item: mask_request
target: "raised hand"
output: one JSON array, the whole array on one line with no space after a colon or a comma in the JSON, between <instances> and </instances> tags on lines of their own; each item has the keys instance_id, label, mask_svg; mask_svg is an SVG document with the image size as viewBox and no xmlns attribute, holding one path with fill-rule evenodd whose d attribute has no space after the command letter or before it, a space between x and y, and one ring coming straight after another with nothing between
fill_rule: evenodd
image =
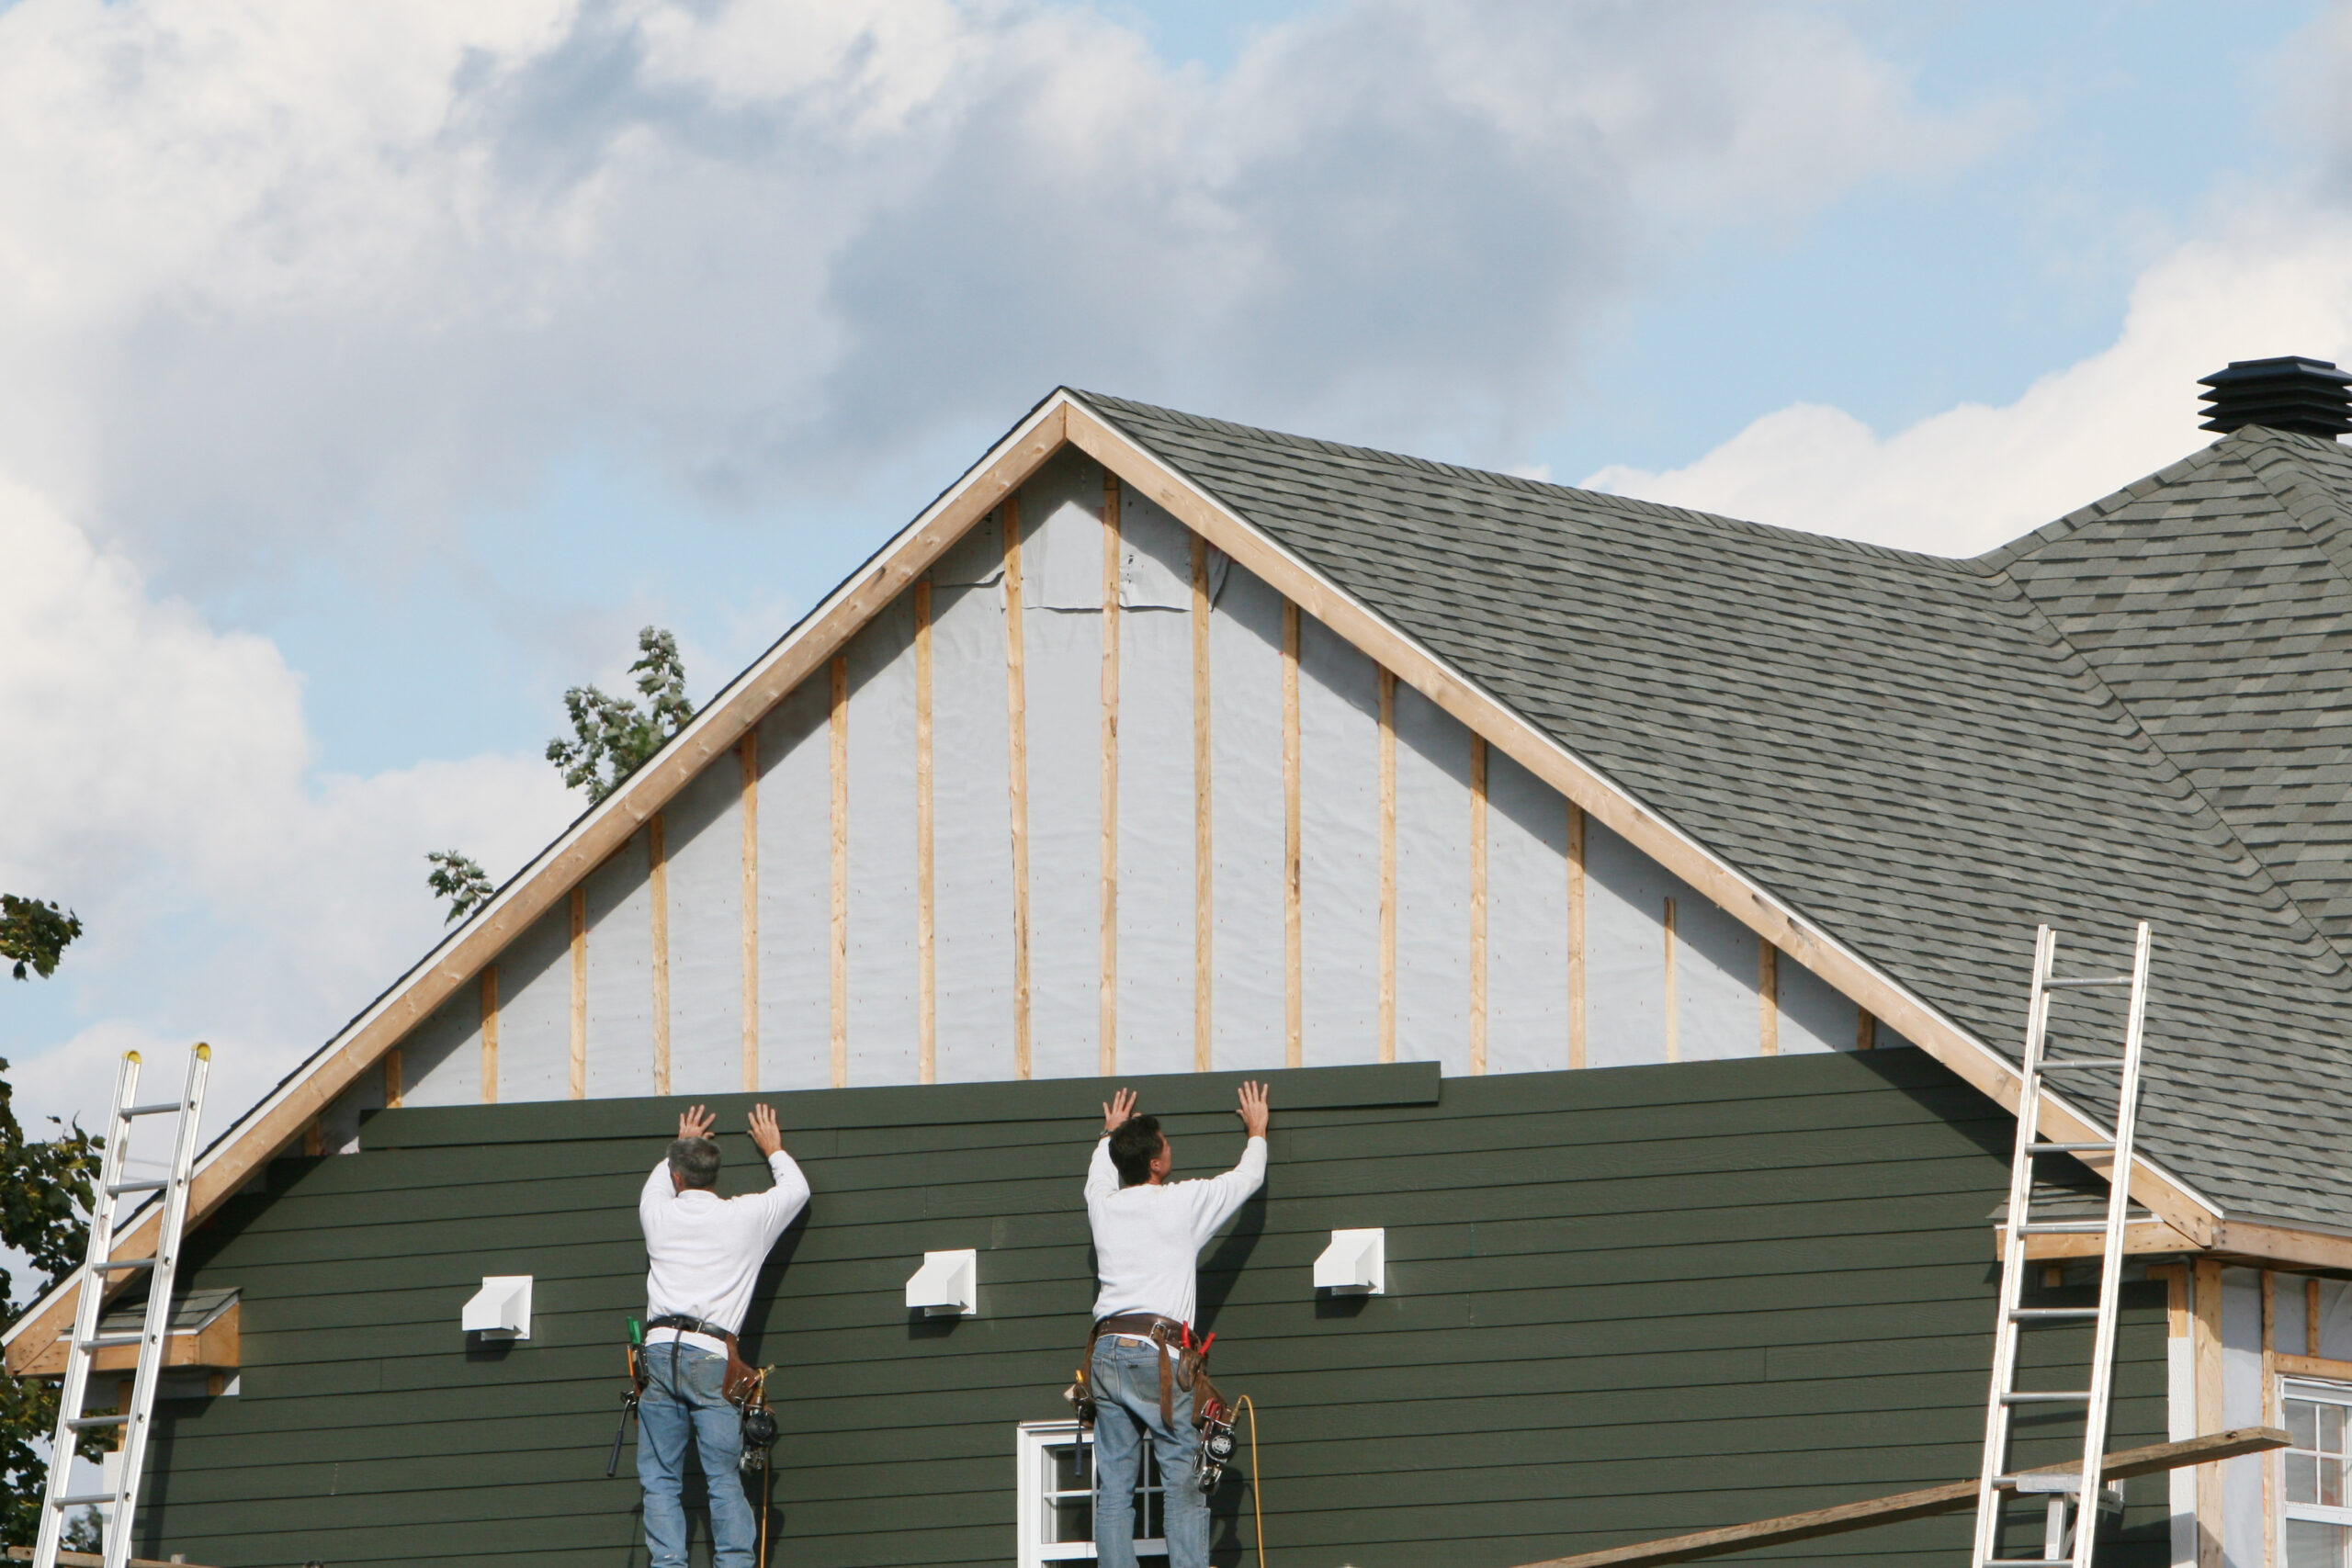
<instances>
[{"instance_id":1,"label":"raised hand","mask_svg":"<svg viewBox=\"0 0 2352 1568\"><path fill-rule=\"evenodd\" d=\"M1270 1115L1266 1087L1261 1083L1247 1081L1239 1086L1237 1113L1242 1120L1248 1137L1262 1137L1266 1135Z\"/></svg>"},{"instance_id":2,"label":"raised hand","mask_svg":"<svg viewBox=\"0 0 2352 1568\"><path fill-rule=\"evenodd\" d=\"M1134 1090L1123 1089L1115 1092L1112 1101L1102 1106L1104 1121L1103 1131L1105 1136L1114 1132L1134 1115L1137 1096Z\"/></svg>"},{"instance_id":3,"label":"raised hand","mask_svg":"<svg viewBox=\"0 0 2352 1568\"><path fill-rule=\"evenodd\" d=\"M707 1139L715 1123L715 1115L699 1104L682 1113L679 1120L677 1136L681 1139Z\"/></svg>"},{"instance_id":4,"label":"raised hand","mask_svg":"<svg viewBox=\"0 0 2352 1568\"><path fill-rule=\"evenodd\" d=\"M755 1106L750 1113L749 1122L750 1134L755 1145L764 1158L782 1151L783 1145L776 1118L772 1107L763 1103Z\"/></svg>"}]
</instances>

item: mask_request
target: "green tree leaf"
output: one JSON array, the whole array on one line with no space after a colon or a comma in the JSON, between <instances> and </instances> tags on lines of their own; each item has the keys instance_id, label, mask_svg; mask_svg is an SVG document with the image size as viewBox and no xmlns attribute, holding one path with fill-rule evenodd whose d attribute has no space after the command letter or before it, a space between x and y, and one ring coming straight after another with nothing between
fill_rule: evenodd
<instances>
[{"instance_id":1,"label":"green tree leaf","mask_svg":"<svg viewBox=\"0 0 2352 1568\"><path fill-rule=\"evenodd\" d=\"M57 903L0 894L0 962L12 962L14 979L27 980L28 970L45 979L54 972L65 946L84 931L76 915L61 910Z\"/></svg>"},{"instance_id":2,"label":"green tree leaf","mask_svg":"<svg viewBox=\"0 0 2352 1568\"><path fill-rule=\"evenodd\" d=\"M695 711L685 694L684 668L673 633L649 626L639 634L639 658L630 666L644 708L635 700L607 694L593 684L567 689L564 699L574 738L550 740L545 755L561 773L566 787L584 789L592 804L602 802L687 724Z\"/></svg>"}]
</instances>

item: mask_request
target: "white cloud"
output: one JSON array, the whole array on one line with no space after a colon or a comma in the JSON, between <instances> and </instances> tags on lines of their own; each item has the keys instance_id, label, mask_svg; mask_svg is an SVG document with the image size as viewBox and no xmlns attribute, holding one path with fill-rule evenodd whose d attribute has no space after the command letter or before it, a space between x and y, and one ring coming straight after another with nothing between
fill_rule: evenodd
<instances>
[{"instance_id":1,"label":"white cloud","mask_svg":"<svg viewBox=\"0 0 2352 1568\"><path fill-rule=\"evenodd\" d=\"M424 849L461 844L499 873L513 871L574 808L543 761L493 757L425 764L367 777L314 775L299 680L265 639L214 631L184 604L153 596L119 554L99 548L41 496L2 477L0 483L0 798L9 803L7 833L0 837L0 887L69 904L88 929L52 979L16 986L0 1001L19 1021L9 1032L20 1110L31 1115L101 1108L119 1050L146 1044L175 1063L193 1039L210 1039L218 1052L217 1125L313 1047L433 942L439 918L424 885ZM80 1021L62 1043L27 1039L19 1030L29 1008L56 1001L62 990Z\"/></svg>"},{"instance_id":2,"label":"white cloud","mask_svg":"<svg viewBox=\"0 0 2352 1568\"><path fill-rule=\"evenodd\" d=\"M2066 513L2183 457L2213 438L2198 428L2197 379L2233 361L2295 353L2352 365L2352 216L2281 197L2235 204L2214 214L2215 237L2184 245L2149 269L2136 284L2122 332L2109 348L2039 380L2007 406L1962 405L1883 437L1838 409L1799 403L1767 415L1688 466L1664 473L1610 467L1583 481L1589 486L1758 521L1946 555L1973 555Z\"/></svg>"},{"instance_id":3,"label":"white cloud","mask_svg":"<svg viewBox=\"0 0 2352 1568\"><path fill-rule=\"evenodd\" d=\"M2000 113L1939 120L1913 106L1904 78L1833 22L1803 11L1642 4L1442 8L1364 0L1260 35L1226 78L1163 66L1136 35L1084 8L937 0L696 5L645 0L422 1L396 7L24 0L0 17L0 461L141 549L176 586L218 584L304 550L408 565L466 510L523 491L555 456L604 443L719 500L797 491L946 430L993 426L1065 378L1374 438L1503 450L1551 407L1576 341L1660 254L1724 223L1788 220L1872 176L1944 167L2001 132Z\"/></svg>"}]
</instances>

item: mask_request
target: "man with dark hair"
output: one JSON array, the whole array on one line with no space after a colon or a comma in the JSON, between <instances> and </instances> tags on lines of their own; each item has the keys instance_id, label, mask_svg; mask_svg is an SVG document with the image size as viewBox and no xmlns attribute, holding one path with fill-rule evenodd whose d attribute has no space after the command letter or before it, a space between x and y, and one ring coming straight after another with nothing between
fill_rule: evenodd
<instances>
[{"instance_id":1,"label":"man with dark hair","mask_svg":"<svg viewBox=\"0 0 2352 1568\"><path fill-rule=\"evenodd\" d=\"M1200 1438L1193 1424L1193 1387L1180 1369L1194 1311L1198 1251L1258 1189L1264 1179L1269 1111L1263 1084L1243 1083L1237 1109L1249 1139L1238 1166L1215 1178L1171 1183L1172 1146L1155 1117L1134 1115L1136 1095L1123 1089L1103 1108L1104 1126L1084 1186L1100 1280L1087 1379L1095 1404L1096 1506L1094 1533L1099 1568L1135 1568L1134 1495L1147 1435L1159 1464L1170 1568L1208 1568L1210 1525L1207 1499L1193 1479Z\"/></svg>"},{"instance_id":2,"label":"man with dark hair","mask_svg":"<svg viewBox=\"0 0 2352 1568\"><path fill-rule=\"evenodd\" d=\"M709 1135L716 1119L699 1105L679 1117L678 1135L640 1191L639 1214L649 1255L648 1303L638 1457L650 1568L685 1568L687 1540L682 1479L689 1439L698 1451L708 1496L716 1568L751 1568L758 1527L739 1474L741 1416L728 1399L746 1379L736 1341L758 1269L777 1238L808 1201L811 1189L783 1145L774 1111L762 1103L749 1114L750 1135L769 1166L775 1185L765 1191L722 1200L714 1192L721 1153Z\"/></svg>"}]
</instances>

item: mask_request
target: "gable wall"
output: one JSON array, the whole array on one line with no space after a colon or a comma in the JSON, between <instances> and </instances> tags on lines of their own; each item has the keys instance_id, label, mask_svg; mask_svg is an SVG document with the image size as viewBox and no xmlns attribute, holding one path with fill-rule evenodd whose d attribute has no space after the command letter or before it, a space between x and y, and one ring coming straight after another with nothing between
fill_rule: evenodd
<instances>
[{"instance_id":1,"label":"gable wall","mask_svg":"<svg viewBox=\"0 0 2352 1568\"><path fill-rule=\"evenodd\" d=\"M928 679L920 672L918 592L906 592L658 817L586 879L577 910L552 912L498 960L492 992L469 986L404 1041L395 1071L406 1104L586 1097L1003 1079L1022 1076L1012 725L1005 514L1019 516L1021 738L1025 754L1028 1075L1190 1071L1202 1058L1218 1069L1428 1059L1456 1074L1754 1056L1767 1049L1758 938L1568 802L1216 550L1201 549L1206 636L1194 610L1194 536L1074 448L1065 448L928 573ZM1871 1032L1853 1005L1784 955L1775 955L1772 1043L1781 1054L1852 1048ZM1114 948L1104 952L1105 498L1118 507ZM360 1111L384 1103L390 1085L370 1076L324 1118L324 1147L350 1147ZM1383 799L1393 802L1394 956L1383 960ZM1294 768L1300 863L1295 954L1285 892ZM927 942L918 741L927 713L930 746ZM1204 818L1210 938L1201 964L1197 899ZM1570 948L1580 881L1583 989L1578 1030ZM487 1051L482 1020L494 1001L496 1051ZM1394 762L1384 787L1384 702ZM745 791L755 795L746 876ZM1204 718L1209 775L1195 777Z\"/></svg>"}]
</instances>

